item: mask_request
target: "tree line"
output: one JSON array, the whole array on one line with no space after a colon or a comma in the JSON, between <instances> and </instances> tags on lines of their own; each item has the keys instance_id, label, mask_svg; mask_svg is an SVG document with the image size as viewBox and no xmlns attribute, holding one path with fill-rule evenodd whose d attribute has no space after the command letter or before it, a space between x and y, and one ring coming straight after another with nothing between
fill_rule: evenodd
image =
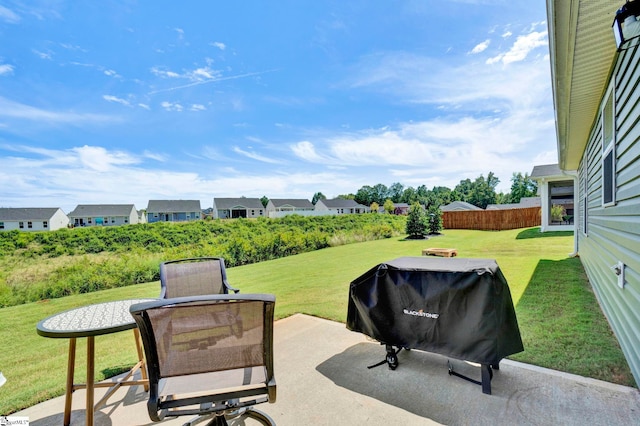
<instances>
[{"instance_id":1,"label":"tree line","mask_svg":"<svg viewBox=\"0 0 640 426\"><path fill-rule=\"evenodd\" d=\"M453 190L443 186L435 186L430 190L425 185L421 185L416 188L410 186L406 187L402 184L397 182L388 187L380 183L373 186L366 185L362 187L355 193L340 195L336 198L352 199L363 205L370 206L374 203L380 206L384 206L385 202L390 200L394 203L405 203L411 205L417 203L429 208L434 207L438 208L454 201L464 201L484 209L490 204L496 204L519 203L521 198L536 196L537 192L537 184L528 174L519 172L512 175L510 193L496 192L496 188L500 181L492 171L485 178L482 174L474 180L468 179L461 180ZM319 199L326 198L320 191L313 195L313 204Z\"/></svg>"}]
</instances>

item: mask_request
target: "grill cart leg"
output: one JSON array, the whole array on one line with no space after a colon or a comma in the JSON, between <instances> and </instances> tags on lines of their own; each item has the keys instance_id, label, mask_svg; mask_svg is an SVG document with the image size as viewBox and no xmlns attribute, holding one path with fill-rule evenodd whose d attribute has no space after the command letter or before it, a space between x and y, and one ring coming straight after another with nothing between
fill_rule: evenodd
<instances>
[{"instance_id":1,"label":"grill cart leg","mask_svg":"<svg viewBox=\"0 0 640 426\"><path fill-rule=\"evenodd\" d=\"M454 371L453 366L449 360L448 362L448 371L449 375L453 375L461 378L468 381L482 386L482 392L485 394L491 395L491 382L493 375L492 366L488 364L481 364L481 381L478 381Z\"/></svg>"},{"instance_id":2,"label":"grill cart leg","mask_svg":"<svg viewBox=\"0 0 640 426\"><path fill-rule=\"evenodd\" d=\"M481 364L482 391L485 394L491 395L491 382L493 374L492 371L492 366L487 364Z\"/></svg>"},{"instance_id":3,"label":"grill cart leg","mask_svg":"<svg viewBox=\"0 0 640 426\"><path fill-rule=\"evenodd\" d=\"M401 349L401 348L397 351L393 349L394 348L390 345L386 345L386 353L387 351L386 359L389 369L394 370L397 368L398 364L398 359L397 354Z\"/></svg>"},{"instance_id":4,"label":"grill cart leg","mask_svg":"<svg viewBox=\"0 0 640 426\"><path fill-rule=\"evenodd\" d=\"M397 354L404 348L400 347L396 351L392 345L386 344L386 358L382 361L367 367L369 369L377 367L386 363L388 364L389 369L394 370L398 367L398 359ZM407 350L409 349L404 349Z\"/></svg>"}]
</instances>

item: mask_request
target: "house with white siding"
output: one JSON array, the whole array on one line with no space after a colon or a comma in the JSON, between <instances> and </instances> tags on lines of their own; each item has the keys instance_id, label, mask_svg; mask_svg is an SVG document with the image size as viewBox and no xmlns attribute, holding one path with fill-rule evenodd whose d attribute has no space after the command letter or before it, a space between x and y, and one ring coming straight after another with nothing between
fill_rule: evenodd
<instances>
[{"instance_id":1,"label":"house with white siding","mask_svg":"<svg viewBox=\"0 0 640 426\"><path fill-rule=\"evenodd\" d=\"M146 212L148 223L161 222L183 222L196 220L200 220L202 217L201 205L199 200L149 200Z\"/></svg>"},{"instance_id":2,"label":"house with white siding","mask_svg":"<svg viewBox=\"0 0 640 426\"><path fill-rule=\"evenodd\" d=\"M307 199L270 199L266 207L266 213L269 218L274 218L281 217L292 214L296 214L304 216L309 216L314 214L315 209L313 204Z\"/></svg>"},{"instance_id":3,"label":"house with white siding","mask_svg":"<svg viewBox=\"0 0 640 426\"><path fill-rule=\"evenodd\" d=\"M351 199L346 199L337 198L333 199L322 199L318 200L315 206L315 210L321 212L324 214L358 214L365 213L370 211L369 207L362 205Z\"/></svg>"},{"instance_id":4,"label":"house with white siding","mask_svg":"<svg viewBox=\"0 0 640 426\"><path fill-rule=\"evenodd\" d=\"M80 204L71 212L68 215L70 223L75 227L96 226L115 226L139 223L139 218L137 210L133 204Z\"/></svg>"},{"instance_id":5,"label":"house with white siding","mask_svg":"<svg viewBox=\"0 0 640 426\"><path fill-rule=\"evenodd\" d=\"M239 218L249 218L266 217L266 210L259 198L253 198L242 197L238 198L213 198L213 216L216 219Z\"/></svg>"},{"instance_id":6,"label":"house with white siding","mask_svg":"<svg viewBox=\"0 0 640 426\"><path fill-rule=\"evenodd\" d=\"M58 229L65 228L69 225L69 219L65 213L59 208L0 208L0 231L9 231L13 230L24 231L53 231Z\"/></svg>"},{"instance_id":7,"label":"house with white siding","mask_svg":"<svg viewBox=\"0 0 640 426\"><path fill-rule=\"evenodd\" d=\"M553 0L547 0L551 69L556 122L558 159L559 170L575 178L575 239L576 249L601 307L615 334L637 383L640 384L640 84L640 37L618 47L611 27L618 7L635 9L635 13L627 13L625 21L640 29L636 19L640 13L640 0L631 1ZM622 33L630 36L625 22Z\"/></svg>"}]
</instances>

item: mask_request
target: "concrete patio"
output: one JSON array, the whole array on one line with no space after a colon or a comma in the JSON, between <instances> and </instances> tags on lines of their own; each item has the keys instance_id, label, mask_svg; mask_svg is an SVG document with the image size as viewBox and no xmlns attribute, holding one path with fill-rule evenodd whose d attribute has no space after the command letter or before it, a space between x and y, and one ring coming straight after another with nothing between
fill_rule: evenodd
<instances>
[{"instance_id":1,"label":"concrete patio","mask_svg":"<svg viewBox=\"0 0 640 426\"><path fill-rule=\"evenodd\" d=\"M366 367L384 359L385 351L383 347L360 334L348 331L343 324L303 315L295 315L275 323L275 368L278 391L276 404L262 404L258 408L271 416L279 426L320 425L426 425L435 424L460 425L640 425L640 392L635 389L506 360L502 362L492 381L492 395L484 395L479 386L448 374L446 357L418 351L399 352L399 367L393 372L384 365L370 370ZM96 425L151 425L146 409L146 395L141 387L121 388L96 415ZM11 415L28 417L32 426L58 425L62 424L63 398L57 398ZM84 424L84 391L76 391L73 402L72 425ZM456 371L479 378L479 368L452 359ZM183 424L188 418L167 420L161 424L174 425ZM255 424L248 420L237 425Z\"/></svg>"}]
</instances>

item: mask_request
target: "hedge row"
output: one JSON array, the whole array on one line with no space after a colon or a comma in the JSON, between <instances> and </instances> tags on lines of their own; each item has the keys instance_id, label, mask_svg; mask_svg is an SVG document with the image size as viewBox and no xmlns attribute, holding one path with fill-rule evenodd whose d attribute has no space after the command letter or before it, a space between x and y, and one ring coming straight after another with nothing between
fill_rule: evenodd
<instances>
[{"instance_id":1,"label":"hedge row","mask_svg":"<svg viewBox=\"0 0 640 426\"><path fill-rule=\"evenodd\" d=\"M336 216L304 217L293 215L278 219L245 219L202 221L183 223L161 223L121 226L66 229L50 232L27 232L12 231L0 233L0 307L116 287L159 280L159 262L168 259L213 256L224 257L228 267L258 262L358 241L387 238L404 233L406 218L391 215L367 214Z\"/></svg>"}]
</instances>

